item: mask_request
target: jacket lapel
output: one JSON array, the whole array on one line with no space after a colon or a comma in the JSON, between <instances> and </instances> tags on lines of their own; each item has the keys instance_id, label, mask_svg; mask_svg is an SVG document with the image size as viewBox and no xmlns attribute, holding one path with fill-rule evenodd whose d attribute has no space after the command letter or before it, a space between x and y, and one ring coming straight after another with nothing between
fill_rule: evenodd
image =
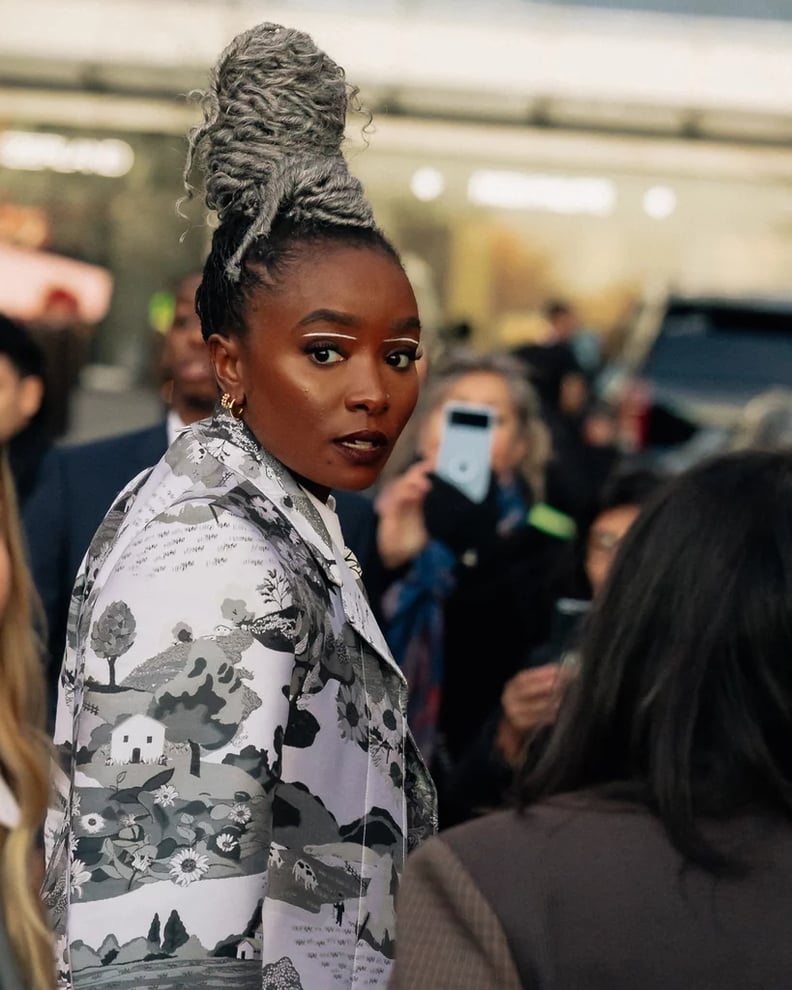
<instances>
[{"instance_id":1,"label":"jacket lapel","mask_svg":"<svg viewBox=\"0 0 792 990\"><path fill-rule=\"evenodd\" d=\"M349 624L380 656L387 665L404 681L404 676L394 660L359 582L359 569L352 553L345 548L346 559L337 560L330 535L317 509L288 469L260 446L246 426L219 408L211 422L203 421L193 427L193 431L205 433L201 439L210 453L243 477L273 504L306 543L329 582L340 589L345 616Z\"/></svg>"}]
</instances>

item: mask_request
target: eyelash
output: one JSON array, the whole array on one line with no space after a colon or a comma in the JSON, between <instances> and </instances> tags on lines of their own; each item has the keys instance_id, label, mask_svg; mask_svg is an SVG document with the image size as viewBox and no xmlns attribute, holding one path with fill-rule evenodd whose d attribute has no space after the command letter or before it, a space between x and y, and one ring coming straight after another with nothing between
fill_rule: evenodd
<instances>
[{"instance_id":1,"label":"eyelash","mask_svg":"<svg viewBox=\"0 0 792 990\"><path fill-rule=\"evenodd\" d=\"M341 362L335 361L318 361L315 356L324 352L331 352L339 355L343 359L347 359L337 342L316 340L305 346L304 350L307 355L313 359L315 363L321 366L328 366ZM396 370L405 371L417 360L423 355L420 346L413 349L403 349L392 352L386 356L386 362ZM390 358L402 356L408 358L408 364L402 368L390 363Z\"/></svg>"}]
</instances>

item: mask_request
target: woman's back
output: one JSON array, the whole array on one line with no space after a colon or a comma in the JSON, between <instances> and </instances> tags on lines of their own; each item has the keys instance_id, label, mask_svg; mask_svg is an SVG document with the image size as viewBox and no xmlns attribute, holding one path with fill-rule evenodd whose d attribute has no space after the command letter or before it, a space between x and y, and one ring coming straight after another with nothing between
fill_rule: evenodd
<instances>
[{"instance_id":1,"label":"woman's back","mask_svg":"<svg viewBox=\"0 0 792 990\"><path fill-rule=\"evenodd\" d=\"M586 802L574 795L558 797L530 808L524 815L508 811L445 832L414 855L401 893L398 935L403 953L397 960L394 988L502 988L523 987L533 990L711 990L769 990L788 986L792 969L792 941L789 937L789 908L792 885L792 828L787 820L750 815L711 826L720 843L734 848L752 864L744 875L726 879L683 864L654 816L611 802ZM447 951L455 932L461 936L464 952ZM442 929L437 926L438 908L444 915ZM478 947L478 958L469 956L472 943Z\"/></svg>"},{"instance_id":2,"label":"woman's back","mask_svg":"<svg viewBox=\"0 0 792 990\"><path fill-rule=\"evenodd\" d=\"M518 787L523 817L504 816L471 824L430 845L408 869L398 931L401 972L420 954L415 945L424 939L425 966L442 956L437 947L466 923L466 935L448 958L465 979L426 982L431 987L490 987L717 990L792 986L792 946L788 923L792 870L792 454L751 451L703 463L662 488L646 506L620 546L603 591L587 619L575 678L568 685L558 718L535 766L529 761ZM487 959L489 971L471 983L472 959ZM489 965L492 946L498 945L499 968ZM416 990L422 983L401 977L403 986Z\"/></svg>"}]
</instances>

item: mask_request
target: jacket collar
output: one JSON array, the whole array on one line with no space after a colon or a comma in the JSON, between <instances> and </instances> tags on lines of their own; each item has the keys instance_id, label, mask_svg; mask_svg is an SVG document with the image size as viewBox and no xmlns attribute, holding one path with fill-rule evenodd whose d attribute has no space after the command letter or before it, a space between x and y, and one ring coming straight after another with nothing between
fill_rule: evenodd
<instances>
[{"instance_id":1,"label":"jacket collar","mask_svg":"<svg viewBox=\"0 0 792 990\"><path fill-rule=\"evenodd\" d=\"M320 514L311 500L286 466L262 448L246 425L218 406L212 418L193 425L192 432L200 444L217 460L243 477L269 500L304 540L329 582L340 588L347 621L382 657L403 681L403 674L394 660L359 582L359 568L337 560L330 535Z\"/></svg>"},{"instance_id":2,"label":"jacket collar","mask_svg":"<svg viewBox=\"0 0 792 990\"><path fill-rule=\"evenodd\" d=\"M299 533L307 543L330 581L338 586L342 584L329 532L318 510L288 468L262 447L243 421L236 419L218 405L211 419L198 422L192 428L209 453L235 472L241 475L268 499Z\"/></svg>"}]
</instances>

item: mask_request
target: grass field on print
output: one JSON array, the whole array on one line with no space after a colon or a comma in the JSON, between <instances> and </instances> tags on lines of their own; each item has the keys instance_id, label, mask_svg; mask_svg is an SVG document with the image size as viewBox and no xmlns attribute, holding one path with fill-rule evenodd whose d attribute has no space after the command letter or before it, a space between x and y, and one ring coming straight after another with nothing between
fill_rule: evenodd
<instances>
[{"instance_id":1,"label":"grass field on print","mask_svg":"<svg viewBox=\"0 0 792 990\"><path fill-rule=\"evenodd\" d=\"M187 985L192 990L261 990L261 965L226 959L207 959L200 962L163 959L126 966L85 969L79 973L77 985L81 988L99 988L107 990L181 990Z\"/></svg>"}]
</instances>

